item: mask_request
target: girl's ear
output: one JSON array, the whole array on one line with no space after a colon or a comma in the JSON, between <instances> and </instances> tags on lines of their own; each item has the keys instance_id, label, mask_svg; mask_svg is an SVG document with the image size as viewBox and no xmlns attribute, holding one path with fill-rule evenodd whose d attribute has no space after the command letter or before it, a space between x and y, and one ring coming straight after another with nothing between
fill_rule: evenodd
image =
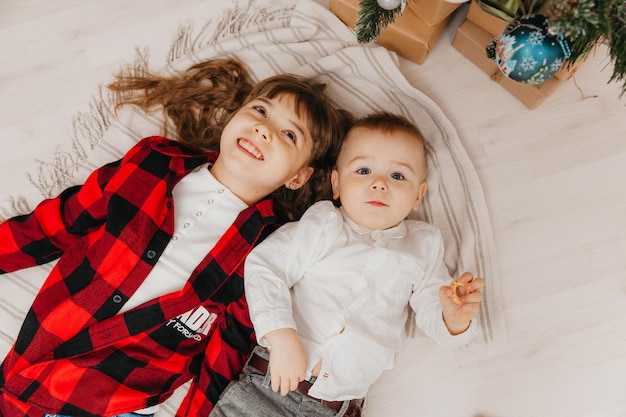
<instances>
[{"instance_id":1,"label":"girl's ear","mask_svg":"<svg viewBox=\"0 0 626 417\"><path fill-rule=\"evenodd\" d=\"M427 189L427 184L424 180L420 185L417 198L413 205L413 210L416 211L420 208L419 207L420 203Z\"/></svg>"},{"instance_id":2,"label":"girl's ear","mask_svg":"<svg viewBox=\"0 0 626 417\"><path fill-rule=\"evenodd\" d=\"M333 194L333 199L336 200L340 197L339 193L338 172L335 168L331 173L331 183Z\"/></svg>"},{"instance_id":3,"label":"girl's ear","mask_svg":"<svg viewBox=\"0 0 626 417\"><path fill-rule=\"evenodd\" d=\"M289 182L284 185L291 190L296 190L302 187L310 178L314 171L314 167L308 166L299 171Z\"/></svg>"}]
</instances>

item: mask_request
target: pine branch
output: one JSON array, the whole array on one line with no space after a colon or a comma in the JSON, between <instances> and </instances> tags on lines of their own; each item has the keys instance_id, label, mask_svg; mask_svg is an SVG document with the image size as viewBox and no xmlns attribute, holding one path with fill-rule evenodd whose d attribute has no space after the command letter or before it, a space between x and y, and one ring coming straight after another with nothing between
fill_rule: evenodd
<instances>
[{"instance_id":1,"label":"pine branch","mask_svg":"<svg viewBox=\"0 0 626 417\"><path fill-rule=\"evenodd\" d=\"M576 62L584 59L593 49L595 45L601 42L606 42L609 47L609 54L614 66L614 70L609 82L625 80L621 91L626 92L626 1L622 0L548 0L543 9L543 13L548 17L550 30L555 32L563 33L569 45L571 52L570 62Z\"/></svg>"},{"instance_id":2,"label":"pine branch","mask_svg":"<svg viewBox=\"0 0 626 417\"><path fill-rule=\"evenodd\" d=\"M394 21L397 16L401 14L401 7L391 10L386 10L380 7L376 0L360 0L360 7L357 20L355 26L356 37L359 43L369 43L375 41L383 30Z\"/></svg>"},{"instance_id":3,"label":"pine branch","mask_svg":"<svg viewBox=\"0 0 626 417\"><path fill-rule=\"evenodd\" d=\"M549 26L552 31L556 33L562 33L567 39L571 52L570 61L575 62L586 57L593 47L603 36L607 31L608 24L604 15L605 6L606 0L578 0L572 1L552 0L547 3L545 7L545 14L549 20Z\"/></svg>"},{"instance_id":4,"label":"pine branch","mask_svg":"<svg viewBox=\"0 0 626 417\"><path fill-rule=\"evenodd\" d=\"M626 91L626 2L614 2L607 12L609 25L608 34L607 36L609 45L609 54L614 64L614 70L609 82L614 81L623 81L622 93Z\"/></svg>"}]
</instances>

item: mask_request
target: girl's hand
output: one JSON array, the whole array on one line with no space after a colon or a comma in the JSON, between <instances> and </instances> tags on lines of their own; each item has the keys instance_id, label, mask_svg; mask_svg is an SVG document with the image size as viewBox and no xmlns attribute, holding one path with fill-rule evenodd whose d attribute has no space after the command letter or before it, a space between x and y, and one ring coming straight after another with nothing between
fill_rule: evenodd
<instances>
[{"instance_id":1,"label":"girl's hand","mask_svg":"<svg viewBox=\"0 0 626 417\"><path fill-rule=\"evenodd\" d=\"M443 311L443 318L448 330L453 336L462 333L467 330L472 319L477 315L483 296L480 290L484 285L484 280L481 278L474 278L472 273L466 272L460 276L461 285L466 291L458 291L459 299L459 304L455 303L453 289L449 286L440 287L439 296Z\"/></svg>"}]
</instances>

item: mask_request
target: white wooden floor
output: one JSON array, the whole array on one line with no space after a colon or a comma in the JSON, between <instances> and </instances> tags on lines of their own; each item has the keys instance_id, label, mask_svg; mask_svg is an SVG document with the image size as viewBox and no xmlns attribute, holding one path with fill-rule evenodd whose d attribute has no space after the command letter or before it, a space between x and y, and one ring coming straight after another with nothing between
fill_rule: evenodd
<instances>
[{"instance_id":1,"label":"white wooden floor","mask_svg":"<svg viewBox=\"0 0 626 417\"><path fill-rule=\"evenodd\" d=\"M626 416L626 387L623 382L626 370L626 98L618 100L621 84L607 84L611 72L604 48L583 64L574 78L586 96L598 96L584 99L571 79L535 110L530 111L450 46L455 29L463 18L464 10L460 10L424 64L419 66L403 61L403 71L409 81L436 101L454 124L481 177L492 219L499 262L508 336L506 340L467 351L457 357L460 367L431 382L420 382L420 391L400 386L405 405L399 415L457 417L621 417ZM374 391L389 389L378 384ZM392 376L385 383L394 384Z\"/></svg>"},{"instance_id":2,"label":"white wooden floor","mask_svg":"<svg viewBox=\"0 0 626 417\"><path fill-rule=\"evenodd\" d=\"M371 392L367 417L626 417L626 176L626 97L619 100L619 84L607 84L611 71L603 48L581 66L575 78L587 99L583 98L571 79L537 109L530 111L450 46L455 29L463 18L463 6L422 66L401 59L401 68L410 82L437 102L455 125L483 183L495 235L508 335L506 340L441 357L439 361L415 365L420 358L403 353L395 371L385 375ZM149 0L86 2L75 0L3 0L0 6L0 119L5 137L0 137L0 146L18 154L36 151L25 144L11 142L10 128L37 114L38 106L50 105L52 93L62 105L61 89L74 102L84 93L71 90L71 74L50 71L59 60L77 60L97 84L109 78L117 59L129 57L142 34L128 29L145 24L153 17L170 12L174 18L181 7L199 0L155 1ZM106 51L90 50L90 42L97 42L99 34L119 29L119 56L98 57ZM89 67L89 56L97 57L98 66ZM435 377L425 377L433 367L438 369ZM45 134L45 119L36 128Z\"/></svg>"}]
</instances>

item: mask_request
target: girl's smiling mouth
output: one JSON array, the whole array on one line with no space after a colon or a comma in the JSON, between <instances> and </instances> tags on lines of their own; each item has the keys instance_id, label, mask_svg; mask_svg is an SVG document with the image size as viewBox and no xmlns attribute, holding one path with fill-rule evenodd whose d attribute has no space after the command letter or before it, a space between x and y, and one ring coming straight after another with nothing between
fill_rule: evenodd
<instances>
[{"instance_id":1,"label":"girl's smiling mouth","mask_svg":"<svg viewBox=\"0 0 626 417\"><path fill-rule=\"evenodd\" d=\"M243 149L249 154L258 160L264 160L264 157L262 153L252 142L247 139L243 138L239 138L241 139L238 139L238 143L239 147Z\"/></svg>"}]
</instances>

